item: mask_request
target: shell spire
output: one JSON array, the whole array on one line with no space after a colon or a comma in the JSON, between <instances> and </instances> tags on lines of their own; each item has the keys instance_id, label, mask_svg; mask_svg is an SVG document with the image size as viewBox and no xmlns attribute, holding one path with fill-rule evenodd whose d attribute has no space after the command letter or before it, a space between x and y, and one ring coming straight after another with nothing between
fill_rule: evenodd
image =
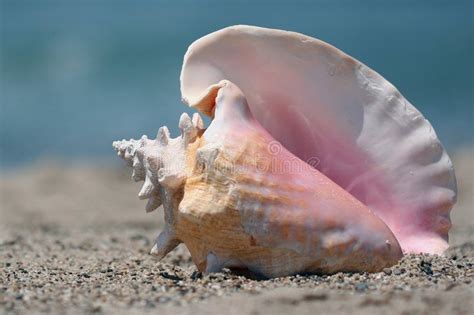
<instances>
[{"instance_id":1,"label":"shell spire","mask_svg":"<svg viewBox=\"0 0 474 315\"><path fill-rule=\"evenodd\" d=\"M173 223L174 219L172 203L173 197L185 180L185 151L188 145L196 140L198 133L202 133L204 128L203 121L199 114L195 113L192 119L188 114L183 113L178 124L182 134L174 139L170 137L169 129L165 126L159 128L155 139L150 139L145 135L138 140L132 139L113 142L113 148L117 151L117 155L133 168L132 177L135 181L145 181L138 194L138 199L148 200L145 207L146 212L151 212L163 205L165 209L165 229L157 238L151 252L161 259L181 242L175 236Z\"/></svg>"}]
</instances>

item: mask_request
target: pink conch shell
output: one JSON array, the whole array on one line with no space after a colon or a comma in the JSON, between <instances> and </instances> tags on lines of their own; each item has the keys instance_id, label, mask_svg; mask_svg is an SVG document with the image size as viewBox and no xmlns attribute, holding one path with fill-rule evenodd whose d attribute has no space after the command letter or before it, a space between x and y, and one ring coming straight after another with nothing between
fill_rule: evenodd
<instances>
[{"instance_id":1,"label":"pink conch shell","mask_svg":"<svg viewBox=\"0 0 474 315\"><path fill-rule=\"evenodd\" d=\"M223 81L209 88L199 103L199 107L213 113L214 119L209 128L204 131L198 125L198 115L193 121L184 113L180 120L181 137L171 139L160 130L156 140L142 139L114 143L118 153L133 164L135 177L140 173L145 183L138 196L164 201L166 228L158 237L152 253L161 258L180 243L185 243L199 269L208 272L218 271L224 268L243 268L268 277L273 277L305 272L333 273L339 271L378 271L397 262L402 253L396 239L385 223L354 197L310 165L299 159L283 147L254 119L244 96L238 87L228 81ZM165 177L174 179L168 182Z\"/></svg>"},{"instance_id":2,"label":"pink conch shell","mask_svg":"<svg viewBox=\"0 0 474 315\"><path fill-rule=\"evenodd\" d=\"M199 114L180 116L180 137L171 138L167 127L160 127L156 139L124 140L112 144L119 154L133 169L132 178L145 181L138 198L147 199L146 211L150 212L162 205L165 213L165 228L158 236L151 252L160 259L181 243L185 243L199 271L212 272L226 268L243 268L268 277L273 277L305 272L332 273L340 271L377 271L396 263L404 252L442 253L447 247L447 234L450 227L449 212L456 199L456 186L452 164L428 121L389 83L371 69L324 42L296 33L245 26L234 26L208 35L193 43L186 54L181 75L181 88L183 101L213 119L206 130Z\"/></svg>"},{"instance_id":3,"label":"pink conch shell","mask_svg":"<svg viewBox=\"0 0 474 315\"><path fill-rule=\"evenodd\" d=\"M440 254L447 248L448 231L451 225L449 213L456 199L456 183L452 164L429 122L387 81L377 73L353 58L324 42L298 33L247 26L233 26L208 35L193 43L186 54L181 75L182 98L188 105L200 107L203 92L210 86L224 79L232 82L240 88L247 99L251 111L259 123L290 152L305 162L316 158L319 162L316 168L372 210L387 224L398 240L404 252L422 252ZM205 108L198 108L208 115L213 115ZM340 215L335 211L333 217Z\"/></svg>"}]
</instances>

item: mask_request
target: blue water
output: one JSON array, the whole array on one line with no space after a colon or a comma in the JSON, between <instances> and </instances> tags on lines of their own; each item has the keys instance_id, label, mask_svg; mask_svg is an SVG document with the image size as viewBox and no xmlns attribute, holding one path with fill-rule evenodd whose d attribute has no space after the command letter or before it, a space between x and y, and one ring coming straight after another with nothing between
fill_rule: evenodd
<instances>
[{"instance_id":1,"label":"blue water","mask_svg":"<svg viewBox=\"0 0 474 315\"><path fill-rule=\"evenodd\" d=\"M249 24L298 31L327 41L372 67L395 85L433 124L439 136L449 151L474 144L473 131L473 1L196 1L0 1L0 51L1 55L0 126L0 159L2 167L21 166L45 157L88 159L96 157L115 159L111 144L112 140L147 135L153 136L161 125L168 125L176 136L179 113L190 110L180 103L179 76L182 59L188 45L194 40L217 29L234 24Z\"/></svg>"}]
</instances>

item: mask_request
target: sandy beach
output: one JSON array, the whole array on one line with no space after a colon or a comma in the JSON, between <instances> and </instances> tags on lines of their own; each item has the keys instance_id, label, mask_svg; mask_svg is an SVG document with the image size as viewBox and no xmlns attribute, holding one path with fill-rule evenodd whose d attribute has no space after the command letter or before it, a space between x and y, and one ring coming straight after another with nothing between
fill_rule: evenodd
<instances>
[{"instance_id":1,"label":"sandy beach","mask_svg":"<svg viewBox=\"0 0 474 315\"><path fill-rule=\"evenodd\" d=\"M408 255L397 265L375 274L348 274L295 276L266 280L251 279L225 271L217 274L201 275L195 268L185 247L181 245L160 263L148 254L154 239L164 224L161 209L150 214L144 212L144 203L136 197L140 184L130 180L130 170L124 167L118 168L95 162L70 165L64 162L42 162L23 169L3 172L0 181L0 312L8 314L41 313L100 313L217 314L332 314L344 313L361 314L470 314L474 308L474 229L473 188L474 182L473 151L464 151L452 155L458 179L459 193L458 203L452 213L453 226L450 236L451 247L445 256Z\"/></svg>"}]
</instances>

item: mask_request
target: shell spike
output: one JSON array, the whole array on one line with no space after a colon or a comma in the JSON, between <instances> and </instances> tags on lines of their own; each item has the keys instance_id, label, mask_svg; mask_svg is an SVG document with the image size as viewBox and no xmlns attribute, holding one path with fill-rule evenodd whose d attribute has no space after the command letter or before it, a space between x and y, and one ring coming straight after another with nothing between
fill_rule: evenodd
<instances>
[{"instance_id":1,"label":"shell spike","mask_svg":"<svg viewBox=\"0 0 474 315\"><path fill-rule=\"evenodd\" d=\"M195 140L195 139L197 135L197 129L195 125L193 123L190 117L187 113L183 113L180 118L179 123L179 128L181 131L182 138L184 139L184 144L186 145Z\"/></svg>"},{"instance_id":2,"label":"shell spike","mask_svg":"<svg viewBox=\"0 0 474 315\"><path fill-rule=\"evenodd\" d=\"M145 208L146 213L152 212L153 211L159 207L162 203L161 199L158 195L154 195L149 198Z\"/></svg>"},{"instance_id":3,"label":"shell spike","mask_svg":"<svg viewBox=\"0 0 474 315\"><path fill-rule=\"evenodd\" d=\"M192 117L192 122L195 127L199 130L201 130L205 129L203 120L199 113L194 113Z\"/></svg>"},{"instance_id":4,"label":"shell spike","mask_svg":"<svg viewBox=\"0 0 474 315\"><path fill-rule=\"evenodd\" d=\"M176 236L173 230L168 226L158 235L158 236L154 245L149 254L156 256L159 260L163 259L166 255L179 245L181 242Z\"/></svg>"},{"instance_id":5,"label":"shell spike","mask_svg":"<svg viewBox=\"0 0 474 315\"><path fill-rule=\"evenodd\" d=\"M159 128L156 138L158 142L162 145L166 145L169 143L170 135L169 129L165 126L163 126Z\"/></svg>"},{"instance_id":6,"label":"shell spike","mask_svg":"<svg viewBox=\"0 0 474 315\"><path fill-rule=\"evenodd\" d=\"M155 187L150 178L151 177L146 176L145 181L138 195L139 199L141 199L141 200L149 198L157 192Z\"/></svg>"}]
</instances>

